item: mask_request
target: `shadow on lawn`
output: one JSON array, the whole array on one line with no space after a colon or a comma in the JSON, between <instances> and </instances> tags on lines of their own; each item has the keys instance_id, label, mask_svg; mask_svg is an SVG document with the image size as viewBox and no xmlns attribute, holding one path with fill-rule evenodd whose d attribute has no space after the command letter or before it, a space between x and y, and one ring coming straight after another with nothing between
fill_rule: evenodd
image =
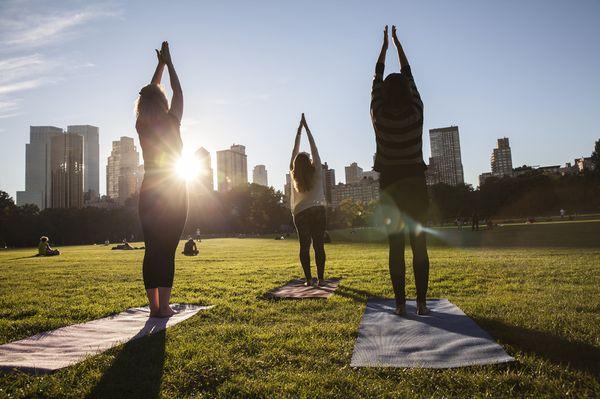
<instances>
[{"instance_id":1,"label":"shadow on lawn","mask_svg":"<svg viewBox=\"0 0 600 399\"><path fill-rule=\"evenodd\" d=\"M333 295L339 295L339 296L351 299L357 302L366 303L368 299L373 298L382 299L386 299L384 298L367 291L362 290L343 285L340 285Z\"/></svg>"},{"instance_id":2,"label":"shadow on lawn","mask_svg":"<svg viewBox=\"0 0 600 399\"><path fill-rule=\"evenodd\" d=\"M164 365L166 330L163 330L149 336L138 339L133 339L124 345L109 368L105 371L100 380L87 397L92 398L117 398L121 397L142 398L159 398ZM163 319L165 324L168 319ZM146 329L145 326L140 333Z\"/></svg>"},{"instance_id":3,"label":"shadow on lawn","mask_svg":"<svg viewBox=\"0 0 600 399\"><path fill-rule=\"evenodd\" d=\"M504 343L512 346L517 349L526 353L531 353L555 363L567 364L571 367L577 370L591 372L596 375L599 375L598 364L600 364L600 349L592 345L585 343L568 341L564 338L553 335L547 332L525 328L507 324L497 320L482 318L475 318L476 323L486 330L491 335Z\"/></svg>"},{"instance_id":4,"label":"shadow on lawn","mask_svg":"<svg viewBox=\"0 0 600 399\"><path fill-rule=\"evenodd\" d=\"M25 256L14 258L8 259L9 261L14 260L29 259L39 257L41 257L36 254L32 255Z\"/></svg>"}]
</instances>

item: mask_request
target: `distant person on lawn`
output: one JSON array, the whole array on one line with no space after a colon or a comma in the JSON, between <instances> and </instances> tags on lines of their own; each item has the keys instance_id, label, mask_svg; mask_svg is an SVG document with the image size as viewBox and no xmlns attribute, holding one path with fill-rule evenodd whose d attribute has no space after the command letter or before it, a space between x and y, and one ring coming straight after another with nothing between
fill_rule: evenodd
<instances>
[{"instance_id":1,"label":"distant person on lawn","mask_svg":"<svg viewBox=\"0 0 600 399\"><path fill-rule=\"evenodd\" d=\"M184 249L183 254L189 256L194 256L199 254L195 241L190 237L186 243L184 245Z\"/></svg>"},{"instance_id":2,"label":"distant person on lawn","mask_svg":"<svg viewBox=\"0 0 600 399\"><path fill-rule=\"evenodd\" d=\"M38 256L55 256L60 255L60 251L57 249L52 249L49 244L49 240L47 236L42 236L39 243L38 248Z\"/></svg>"},{"instance_id":3,"label":"distant person on lawn","mask_svg":"<svg viewBox=\"0 0 600 399\"><path fill-rule=\"evenodd\" d=\"M392 37L397 50L402 73L391 73L384 79L385 58L388 46L388 26L384 30L383 44L376 66L372 89L372 97L370 109L377 145L374 170L380 173L380 196L387 230L389 246L389 268L396 301L396 314L405 315L405 232L408 232L413 255L413 267L417 296L417 314L424 315L430 313L425 303L428 286L429 264L425 233L422 228L428 208L428 197L425 178L425 166L422 153L423 105L412 74L411 68L396 33L396 27L392 26Z\"/></svg>"},{"instance_id":4,"label":"distant person on lawn","mask_svg":"<svg viewBox=\"0 0 600 399\"><path fill-rule=\"evenodd\" d=\"M472 216L472 229L473 231L477 230L478 232L479 228L479 216L477 212L474 212Z\"/></svg>"},{"instance_id":5,"label":"distant person on lawn","mask_svg":"<svg viewBox=\"0 0 600 399\"><path fill-rule=\"evenodd\" d=\"M290 163L290 175L292 176L291 205L294 223L296 228L300 244L299 256L305 277L305 286L316 285L325 285L324 275L326 256L324 246L324 236L326 228L326 204L323 186L323 172L320 157L314 139L306 122L304 114L302 115L295 140ZM302 131L305 127L312 155L312 162L309 154L299 151ZM313 282L310 263L310 250L311 242L314 249L318 280Z\"/></svg>"},{"instance_id":6,"label":"distant person on lawn","mask_svg":"<svg viewBox=\"0 0 600 399\"><path fill-rule=\"evenodd\" d=\"M175 166L181 155L183 145L180 133L180 127L183 110L183 96L180 83L172 62L168 42L163 42L160 51L156 50L158 63L150 84L141 89L137 103L137 114L136 127L139 137L144 159L145 172L139 196L139 214L145 242L145 253L143 261L143 278L149 303L151 317L169 317L176 313L169 307L175 267L175 253L187 218L188 200L186 182L175 175ZM160 85L163 69L167 67L173 92L170 105Z\"/></svg>"},{"instance_id":7,"label":"distant person on lawn","mask_svg":"<svg viewBox=\"0 0 600 399\"><path fill-rule=\"evenodd\" d=\"M112 248L112 250L130 250L139 249L133 247L128 243L126 239L123 239L122 243Z\"/></svg>"}]
</instances>

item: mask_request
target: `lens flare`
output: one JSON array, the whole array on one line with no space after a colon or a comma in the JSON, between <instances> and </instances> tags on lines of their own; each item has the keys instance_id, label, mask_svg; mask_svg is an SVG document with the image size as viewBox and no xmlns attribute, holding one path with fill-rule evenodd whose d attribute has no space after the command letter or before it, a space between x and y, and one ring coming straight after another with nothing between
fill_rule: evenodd
<instances>
[{"instance_id":1,"label":"lens flare","mask_svg":"<svg viewBox=\"0 0 600 399\"><path fill-rule=\"evenodd\" d=\"M189 182L197 178L202 172L202 167L201 163L197 157L195 157L193 153L184 153L177 162L175 166L175 172L178 177Z\"/></svg>"}]
</instances>

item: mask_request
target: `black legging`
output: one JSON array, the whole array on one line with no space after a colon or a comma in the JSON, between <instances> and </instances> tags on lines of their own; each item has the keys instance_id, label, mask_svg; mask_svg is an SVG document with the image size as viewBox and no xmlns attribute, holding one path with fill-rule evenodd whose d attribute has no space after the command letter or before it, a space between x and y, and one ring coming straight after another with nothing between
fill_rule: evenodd
<instances>
[{"instance_id":1,"label":"black legging","mask_svg":"<svg viewBox=\"0 0 600 399\"><path fill-rule=\"evenodd\" d=\"M429 264L426 242L426 234L422 227L429 202L424 174L418 176L399 178L388 174L382 173L380 177L381 201L388 231L389 253L389 269L397 306L405 303L405 232L408 231L413 257L413 268L418 302L425 302L428 288Z\"/></svg>"},{"instance_id":2,"label":"black legging","mask_svg":"<svg viewBox=\"0 0 600 399\"><path fill-rule=\"evenodd\" d=\"M399 232L388 235L389 247L389 267L392 283L397 305L405 304L405 235L404 230ZM415 227L409 228L409 235L410 243L413 255L413 269L418 302L425 302L428 287L429 261L426 244L426 236L424 232L418 235L415 232Z\"/></svg>"},{"instance_id":3,"label":"black legging","mask_svg":"<svg viewBox=\"0 0 600 399\"><path fill-rule=\"evenodd\" d=\"M173 176L163 177L154 177L146 172L139 198L139 214L144 236L145 248L143 263L143 276L145 288L150 289L160 287L172 287L174 278L175 254L187 217L187 194L185 182L175 181Z\"/></svg>"},{"instance_id":4,"label":"black legging","mask_svg":"<svg viewBox=\"0 0 600 399\"><path fill-rule=\"evenodd\" d=\"M317 275L320 280L324 280L324 275L326 256L324 246L324 236L326 228L326 209L322 206L316 206L305 209L294 216L294 221L297 231L300 244L299 256L305 277L309 282L312 278L310 263L310 250L311 240L314 250L317 269Z\"/></svg>"}]
</instances>

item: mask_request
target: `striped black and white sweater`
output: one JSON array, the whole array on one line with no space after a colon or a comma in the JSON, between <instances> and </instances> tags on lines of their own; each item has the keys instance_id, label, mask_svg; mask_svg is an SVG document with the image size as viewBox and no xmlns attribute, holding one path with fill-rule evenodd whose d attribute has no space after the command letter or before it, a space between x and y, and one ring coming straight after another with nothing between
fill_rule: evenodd
<instances>
[{"instance_id":1,"label":"striped black and white sweater","mask_svg":"<svg viewBox=\"0 0 600 399\"><path fill-rule=\"evenodd\" d=\"M409 65L402 68L401 73L408 81L413 95L411 104L412 112L400 114L391 113L385 109L383 97L383 82L384 64L377 63L372 89L371 112L372 121L375 132L377 146L374 169L384 175L400 178L422 176L426 168L423 158L422 149L423 119L423 103L417 88Z\"/></svg>"}]
</instances>

